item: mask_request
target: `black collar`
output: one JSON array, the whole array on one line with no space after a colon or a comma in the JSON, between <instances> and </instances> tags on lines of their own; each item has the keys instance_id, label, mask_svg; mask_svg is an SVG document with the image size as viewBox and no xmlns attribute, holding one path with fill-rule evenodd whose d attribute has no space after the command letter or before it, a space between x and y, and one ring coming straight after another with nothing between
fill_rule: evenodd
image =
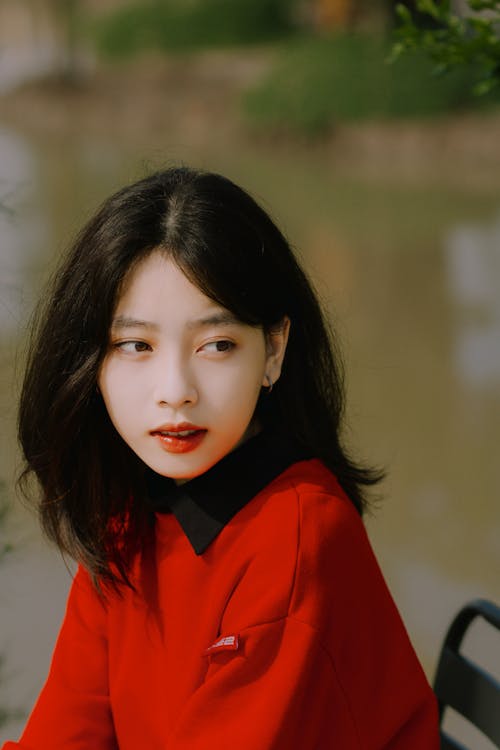
<instances>
[{"instance_id":1,"label":"black collar","mask_svg":"<svg viewBox=\"0 0 500 750\"><path fill-rule=\"evenodd\" d=\"M197 555L203 553L234 515L271 481L296 461L312 458L311 453L292 438L264 431L245 442L218 462L205 473L178 486L173 480L148 470L147 475L147 488L154 512L172 512L178 520Z\"/></svg>"}]
</instances>

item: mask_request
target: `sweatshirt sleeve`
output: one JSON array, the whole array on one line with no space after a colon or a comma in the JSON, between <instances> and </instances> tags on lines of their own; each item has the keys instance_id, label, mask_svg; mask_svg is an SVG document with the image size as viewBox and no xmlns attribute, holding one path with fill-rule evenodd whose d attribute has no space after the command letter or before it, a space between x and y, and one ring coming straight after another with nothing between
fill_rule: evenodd
<instances>
[{"instance_id":1,"label":"sweatshirt sleeve","mask_svg":"<svg viewBox=\"0 0 500 750\"><path fill-rule=\"evenodd\" d=\"M117 750L109 701L107 659L106 608L83 569L79 568L70 590L65 615L55 648L48 677L32 712L19 742L7 742L2 750L53 750L61 748L72 750Z\"/></svg>"}]
</instances>

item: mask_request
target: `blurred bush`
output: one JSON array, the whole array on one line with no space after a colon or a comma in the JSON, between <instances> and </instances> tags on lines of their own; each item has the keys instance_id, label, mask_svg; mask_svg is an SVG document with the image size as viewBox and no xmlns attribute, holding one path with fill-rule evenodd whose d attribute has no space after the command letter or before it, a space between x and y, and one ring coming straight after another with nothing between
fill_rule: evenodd
<instances>
[{"instance_id":1,"label":"blurred bush","mask_svg":"<svg viewBox=\"0 0 500 750\"><path fill-rule=\"evenodd\" d=\"M109 56L125 57L146 49L156 49L168 51L184 51L203 48L239 45L275 40L293 31L292 8L296 0L147 0L142 3L136 2L114 11L96 22L92 31L98 50Z\"/></svg>"},{"instance_id":2,"label":"blurred bush","mask_svg":"<svg viewBox=\"0 0 500 750\"><path fill-rule=\"evenodd\" d=\"M487 96L479 103L470 90L475 73L474 68L453 71L446 76L436 76L434 65L422 51L416 51L401 58L397 65L388 65L392 41L376 35L347 34L324 38L305 38L283 45L278 61L264 80L244 96L244 108L252 122L267 127L275 127L315 135L328 130L339 120L360 120L370 118L395 118L426 117L490 104L499 101L498 95Z\"/></svg>"}]
</instances>

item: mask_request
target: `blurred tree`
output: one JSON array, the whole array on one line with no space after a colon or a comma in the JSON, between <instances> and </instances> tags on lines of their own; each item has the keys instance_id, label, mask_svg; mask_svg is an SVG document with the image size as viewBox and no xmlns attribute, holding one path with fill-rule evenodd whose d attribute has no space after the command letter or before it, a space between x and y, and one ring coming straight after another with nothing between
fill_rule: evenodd
<instances>
[{"instance_id":1,"label":"blurred tree","mask_svg":"<svg viewBox=\"0 0 500 750\"><path fill-rule=\"evenodd\" d=\"M348 28L351 24L356 3L356 0L314 0L313 5L313 17L318 28L327 30Z\"/></svg>"},{"instance_id":2,"label":"blurred tree","mask_svg":"<svg viewBox=\"0 0 500 750\"><path fill-rule=\"evenodd\" d=\"M146 49L158 49L168 52L182 52L212 48L256 44L287 38L296 33L295 0L208 0L134 0L103 15L94 26L94 35L97 49L110 56L127 57Z\"/></svg>"},{"instance_id":3,"label":"blurred tree","mask_svg":"<svg viewBox=\"0 0 500 750\"><path fill-rule=\"evenodd\" d=\"M405 51L422 49L434 60L436 73L445 73L457 67L473 67L477 70L476 83L473 91L479 95L487 93L500 86L500 0L467 0L467 8L460 14L449 0L415 0L415 11L433 21L433 29L423 26L409 8L401 2L396 5L396 11L399 21L392 52L391 59L396 61Z\"/></svg>"},{"instance_id":4,"label":"blurred tree","mask_svg":"<svg viewBox=\"0 0 500 750\"><path fill-rule=\"evenodd\" d=\"M385 28L390 9L394 7L394 2L388 3L388 0L304 0L301 4L299 0L296 4L304 10L303 14L310 26L314 27L320 33L328 33L342 31L352 31L363 27L372 32L376 32L382 28Z\"/></svg>"}]
</instances>

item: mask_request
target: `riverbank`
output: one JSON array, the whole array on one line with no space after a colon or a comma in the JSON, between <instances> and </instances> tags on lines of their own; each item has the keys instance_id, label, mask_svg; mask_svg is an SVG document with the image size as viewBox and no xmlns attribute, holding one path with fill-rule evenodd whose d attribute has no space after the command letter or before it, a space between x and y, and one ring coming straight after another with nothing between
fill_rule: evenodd
<instances>
[{"instance_id":1,"label":"riverbank","mask_svg":"<svg viewBox=\"0 0 500 750\"><path fill-rule=\"evenodd\" d=\"M497 183L500 164L500 111L445 116L433 119L372 121L336 124L329 133L314 141L287 133L259 130L250 126L242 114L241 101L244 92L259 81L268 71L273 60L273 50L213 51L183 57L147 56L118 65L100 63L73 88L53 78L45 78L21 86L0 98L0 122L15 129L57 139L70 130L89 138L109 135L124 142L180 142L200 148L207 142L213 147L242 148L257 145L292 153L320 150L335 168L355 172L359 169L377 179L417 180L421 178L445 181L467 180L469 184Z\"/></svg>"}]
</instances>

